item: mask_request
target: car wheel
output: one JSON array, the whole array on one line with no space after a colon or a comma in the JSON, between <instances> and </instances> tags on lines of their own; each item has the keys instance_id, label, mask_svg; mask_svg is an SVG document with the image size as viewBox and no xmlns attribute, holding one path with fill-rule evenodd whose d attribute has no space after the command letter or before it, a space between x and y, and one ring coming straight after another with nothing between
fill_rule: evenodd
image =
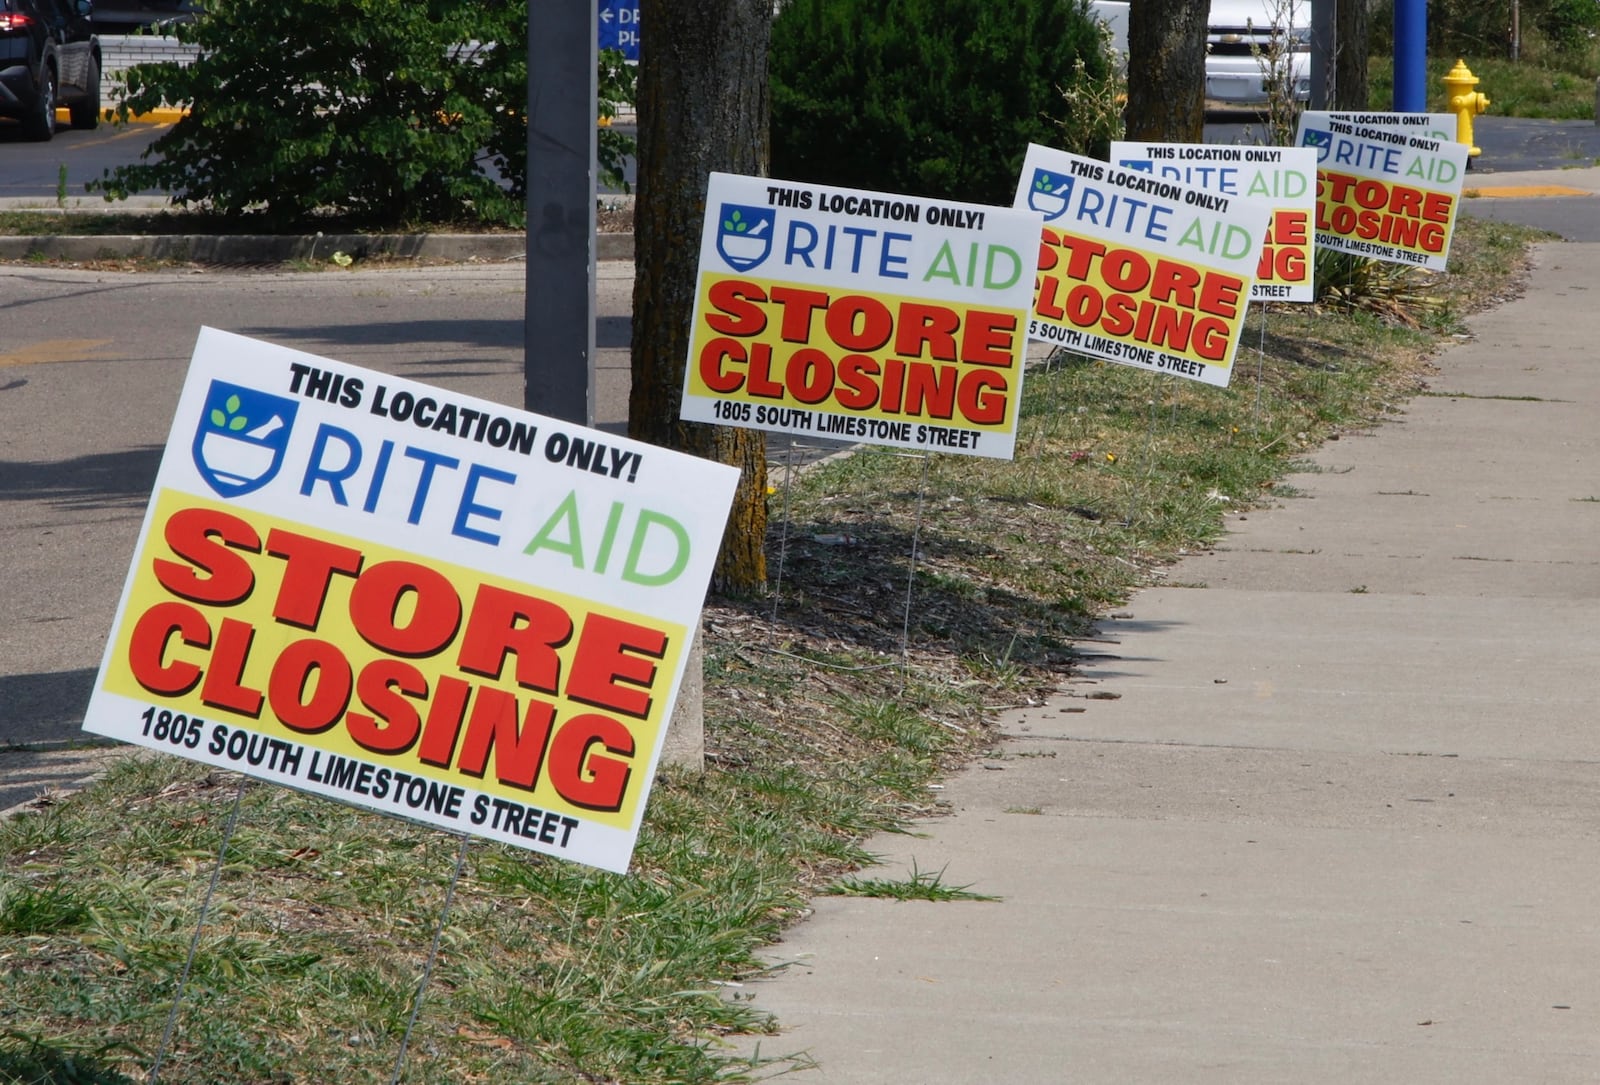
<instances>
[{"instance_id":1,"label":"car wheel","mask_svg":"<svg viewBox=\"0 0 1600 1085\"><path fill-rule=\"evenodd\" d=\"M94 129L99 125L101 117L101 96L100 83L101 75L99 65L91 59L88 65L86 76L87 87L84 98L69 105L72 128L82 130Z\"/></svg>"},{"instance_id":2,"label":"car wheel","mask_svg":"<svg viewBox=\"0 0 1600 1085\"><path fill-rule=\"evenodd\" d=\"M32 109L24 121L24 129L26 137L35 141L49 141L55 133L56 123L55 113L56 105L56 77L53 69L47 63L44 68L40 87Z\"/></svg>"}]
</instances>

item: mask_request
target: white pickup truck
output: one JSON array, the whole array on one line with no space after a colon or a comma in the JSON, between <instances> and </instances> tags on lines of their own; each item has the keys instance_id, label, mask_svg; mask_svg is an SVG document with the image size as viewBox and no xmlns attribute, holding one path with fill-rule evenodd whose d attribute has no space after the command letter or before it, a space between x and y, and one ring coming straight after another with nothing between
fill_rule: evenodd
<instances>
[{"instance_id":1,"label":"white pickup truck","mask_svg":"<svg viewBox=\"0 0 1600 1085\"><path fill-rule=\"evenodd\" d=\"M1301 102L1309 100L1311 3L1307 0L1210 0L1205 67L1205 95L1208 105L1258 105L1268 100L1263 66L1275 33L1284 33L1285 57L1294 86L1294 96ZM1113 47L1126 58L1128 3L1123 0L1091 0L1090 11L1111 29Z\"/></svg>"}]
</instances>

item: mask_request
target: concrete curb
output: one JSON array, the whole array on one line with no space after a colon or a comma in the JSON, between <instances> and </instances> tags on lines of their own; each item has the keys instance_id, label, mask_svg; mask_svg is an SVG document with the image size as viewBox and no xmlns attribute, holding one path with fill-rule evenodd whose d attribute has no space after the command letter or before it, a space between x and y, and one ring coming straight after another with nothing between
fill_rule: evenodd
<instances>
[{"instance_id":1,"label":"concrete curb","mask_svg":"<svg viewBox=\"0 0 1600 1085\"><path fill-rule=\"evenodd\" d=\"M184 109L170 108L159 108L148 112L132 114L127 118L127 123L156 124L173 124L187 115L188 111ZM109 122L115 119L114 110L106 110L104 119Z\"/></svg>"},{"instance_id":2,"label":"concrete curb","mask_svg":"<svg viewBox=\"0 0 1600 1085\"><path fill-rule=\"evenodd\" d=\"M142 124L173 124L188 113L184 110L163 108L144 113L130 115L127 119L127 123ZM65 127L71 124L70 110L66 107L59 107L56 112L58 126ZM115 110L105 108L102 112L102 123L111 123L115 121Z\"/></svg>"},{"instance_id":3,"label":"concrete curb","mask_svg":"<svg viewBox=\"0 0 1600 1085\"><path fill-rule=\"evenodd\" d=\"M98 743L91 745L75 745L64 749L0 748L0 765L5 767L5 781L0 790L0 821L40 810L67 795L85 789L104 776L111 761L137 751L139 747ZM33 792L26 798L11 802L24 790Z\"/></svg>"},{"instance_id":4,"label":"concrete curb","mask_svg":"<svg viewBox=\"0 0 1600 1085\"><path fill-rule=\"evenodd\" d=\"M258 264L294 261L327 261L338 251L359 260L379 257L456 262L524 260L527 240L521 233L498 234L400 234L258 235L34 235L0 236L0 261L48 260L81 261L116 259L172 260L216 264ZM633 234L597 234L596 258L601 261L633 259Z\"/></svg>"}]
</instances>

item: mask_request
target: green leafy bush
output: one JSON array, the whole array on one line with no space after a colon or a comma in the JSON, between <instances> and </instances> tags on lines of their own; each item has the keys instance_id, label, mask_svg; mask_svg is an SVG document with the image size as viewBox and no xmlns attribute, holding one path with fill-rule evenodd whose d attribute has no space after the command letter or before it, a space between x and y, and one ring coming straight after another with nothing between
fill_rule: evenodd
<instances>
[{"instance_id":1,"label":"green leafy bush","mask_svg":"<svg viewBox=\"0 0 1600 1085\"><path fill-rule=\"evenodd\" d=\"M201 48L193 64L157 63L130 67L121 115L170 105L187 107L189 113L156 141L139 163L110 170L89 187L113 198L148 189L168 190L179 204L196 204L227 216L249 215L270 229L324 215L363 225L464 221L511 223L521 221L526 170L526 9L520 4L488 4L467 0L209 0L202 18L173 28L178 37Z\"/></svg>"},{"instance_id":2,"label":"green leafy bush","mask_svg":"<svg viewBox=\"0 0 1600 1085\"><path fill-rule=\"evenodd\" d=\"M625 159L634 153L637 141L609 126L619 113L619 106L636 102L637 68L627 62L621 50L601 50L598 56L598 116L604 125L598 133L597 155L600 178L608 185L628 192L629 186L624 177Z\"/></svg>"},{"instance_id":3,"label":"green leafy bush","mask_svg":"<svg viewBox=\"0 0 1600 1085\"><path fill-rule=\"evenodd\" d=\"M1080 0L790 0L774 22L771 53L772 174L789 179L1009 206L1027 144L1031 141L1095 155L1106 147L1065 147L1062 135L1072 107L1068 92L1086 80L1103 82L1109 73L1098 27Z\"/></svg>"},{"instance_id":4,"label":"green leafy bush","mask_svg":"<svg viewBox=\"0 0 1600 1085\"><path fill-rule=\"evenodd\" d=\"M1427 15L1427 44L1430 55L1506 57L1510 55L1513 19L1513 0L1432 0ZM1588 49L1600 27L1600 5L1593 0L1520 0L1518 21L1523 53L1548 47L1558 52ZM1370 30L1370 53L1382 55L1393 53L1394 5L1382 4L1373 8Z\"/></svg>"},{"instance_id":5,"label":"green leafy bush","mask_svg":"<svg viewBox=\"0 0 1600 1085\"><path fill-rule=\"evenodd\" d=\"M1593 0L1547 0L1547 4L1538 16L1538 27L1557 48L1569 50L1586 47L1600 30L1600 5Z\"/></svg>"}]
</instances>

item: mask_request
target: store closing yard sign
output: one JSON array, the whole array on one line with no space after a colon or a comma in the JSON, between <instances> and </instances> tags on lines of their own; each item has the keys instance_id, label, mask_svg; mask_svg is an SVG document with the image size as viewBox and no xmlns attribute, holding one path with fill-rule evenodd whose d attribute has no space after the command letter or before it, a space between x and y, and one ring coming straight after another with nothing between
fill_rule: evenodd
<instances>
[{"instance_id":1,"label":"store closing yard sign","mask_svg":"<svg viewBox=\"0 0 1600 1085\"><path fill-rule=\"evenodd\" d=\"M1030 337L1094 357L1218 385L1227 385L1271 212L1270 204L1246 197L1231 196L1037 145L1029 145L1019 182L1015 206L1044 213Z\"/></svg>"},{"instance_id":2,"label":"store closing yard sign","mask_svg":"<svg viewBox=\"0 0 1600 1085\"><path fill-rule=\"evenodd\" d=\"M1308 111L1300 116L1297 144L1315 149L1318 157L1317 244L1384 261L1444 270L1460 200L1460 193L1469 151L1465 145L1415 134L1399 127L1344 121L1331 114Z\"/></svg>"},{"instance_id":3,"label":"store closing yard sign","mask_svg":"<svg viewBox=\"0 0 1600 1085\"><path fill-rule=\"evenodd\" d=\"M209 328L202 329L86 719L87 730L391 814L620 872L627 868L737 477L732 468Z\"/></svg>"},{"instance_id":4,"label":"store closing yard sign","mask_svg":"<svg viewBox=\"0 0 1600 1085\"><path fill-rule=\"evenodd\" d=\"M919 449L1009 459L1013 452L1027 341L1024 333L1037 248L1037 216L1008 209L715 173L710 178L694 317L681 412L686 420Z\"/></svg>"},{"instance_id":5,"label":"store closing yard sign","mask_svg":"<svg viewBox=\"0 0 1600 1085\"><path fill-rule=\"evenodd\" d=\"M1112 141L1109 159L1114 166L1142 171L1163 179L1201 187L1209 191L1264 201L1272 206L1271 217L1252 288L1251 300L1310 303L1314 300L1312 219L1315 208L1316 157L1311 149L1211 144L1172 144Z\"/></svg>"}]
</instances>

